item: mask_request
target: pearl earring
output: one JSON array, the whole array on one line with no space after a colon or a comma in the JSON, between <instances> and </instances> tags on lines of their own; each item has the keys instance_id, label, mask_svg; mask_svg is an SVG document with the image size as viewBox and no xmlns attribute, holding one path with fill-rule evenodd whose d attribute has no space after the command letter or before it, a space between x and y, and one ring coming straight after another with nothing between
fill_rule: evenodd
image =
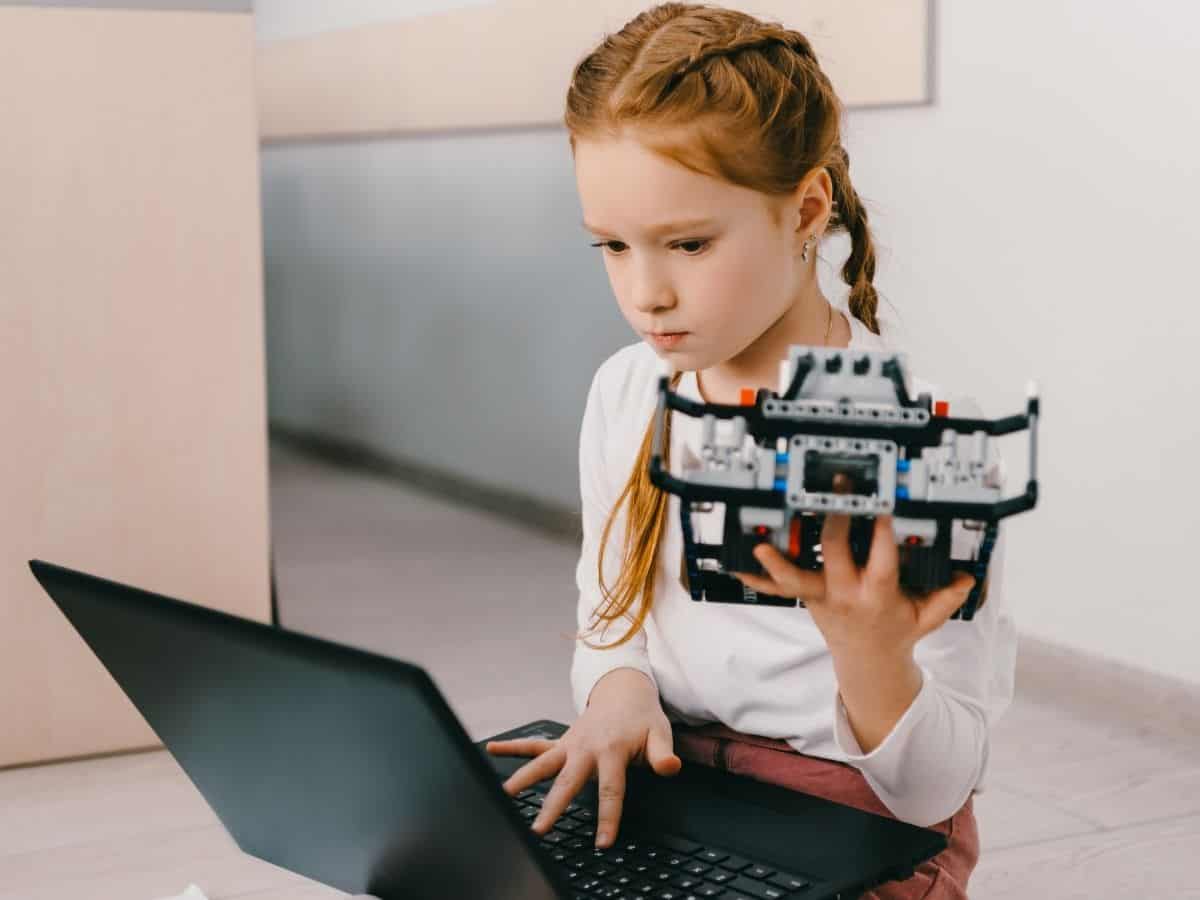
<instances>
[{"instance_id":1,"label":"pearl earring","mask_svg":"<svg viewBox=\"0 0 1200 900\"><path fill-rule=\"evenodd\" d=\"M807 263L809 259L809 254L810 248L815 241L815 236L810 235L805 241L802 248L801 258L803 262Z\"/></svg>"}]
</instances>

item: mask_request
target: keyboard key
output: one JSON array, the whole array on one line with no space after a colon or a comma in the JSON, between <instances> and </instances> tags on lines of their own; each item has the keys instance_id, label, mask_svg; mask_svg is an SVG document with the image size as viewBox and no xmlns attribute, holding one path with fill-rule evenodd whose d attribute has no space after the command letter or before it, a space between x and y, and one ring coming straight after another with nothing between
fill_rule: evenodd
<instances>
[{"instance_id":1,"label":"keyboard key","mask_svg":"<svg viewBox=\"0 0 1200 900\"><path fill-rule=\"evenodd\" d=\"M702 885L703 881L697 877L686 875L675 876L671 883L672 885L685 891L690 891Z\"/></svg>"},{"instance_id":2,"label":"keyboard key","mask_svg":"<svg viewBox=\"0 0 1200 900\"><path fill-rule=\"evenodd\" d=\"M778 887L754 879L748 878L743 875L739 875L725 885L732 890L743 893L762 900L778 900L786 895L786 891Z\"/></svg>"},{"instance_id":3,"label":"keyboard key","mask_svg":"<svg viewBox=\"0 0 1200 900\"><path fill-rule=\"evenodd\" d=\"M801 876L784 873L776 873L767 879L768 883L788 891L794 891L801 890L811 885L810 880Z\"/></svg>"},{"instance_id":4,"label":"keyboard key","mask_svg":"<svg viewBox=\"0 0 1200 900\"><path fill-rule=\"evenodd\" d=\"M704 876L705 880L718 884L723 884L735 878L735 873L719 868L711 871Z\"/></svg>"},{"instance_id":5,"label":"keyboard key","mask_svg":"<svg viewBox=\"0 0 1200 900\"><path fill-rule=\"evenodd\" d=\"M656 836L657 842L663 846L678 853L686 856L690 856L698 850L703 849L701 844L689 840L674 836L666 835Z\"/></svg>"},{"instance_id":6,"label":"keyboard key","mask_svg":"<svg viewBox=\"0 0 1200 900\"><path fill-rule=\"evenodd\" d=\"M697 858L709 863L717 864L729 858L729 855L715 850L706 850L696 855Z\"/></svg>"},{"instance_id":7,"label":"keyboard key","mask_svg":"<svg viewBox=\"0 0 1200 900\"><path fill-rule=\"evenodd\" d=\"M730 855L719 864L722 868L735 872L739 872L753 865L750 860L734 855Z\"/></svg>"},{"instance_id":8,"label":"keyboard key","mask_svg":"<svg viewBox=\"0 0 1200 900\"><path fill-rule=\"evenodd\" d=\"M687 864L683 867L683 871L693 875L702 875L711 870L711 866L698 861Z\"/></svg>"},{"instance_id":9,"label":"keyboard key","mask_svg":"<svg viewBox=\"0 0 1200 900\"><path fill-rule=\"evenodd\" d=\"M693 892L700 897L709 898L722 897L725 893L724 889L718 886L706 884L699 887Z\"/></svg>"},{"instance_id":10,"label":"keyboard key","mask_svg":"<svg viewBox=\"0 0 1200 900\"><path fill-rule=\"evenodd\" d=\"M774 870L758 865L754 865L743 871L742 874L749 877L757 879L765 879L776 873Z\"/></svg>"}]
</instances>

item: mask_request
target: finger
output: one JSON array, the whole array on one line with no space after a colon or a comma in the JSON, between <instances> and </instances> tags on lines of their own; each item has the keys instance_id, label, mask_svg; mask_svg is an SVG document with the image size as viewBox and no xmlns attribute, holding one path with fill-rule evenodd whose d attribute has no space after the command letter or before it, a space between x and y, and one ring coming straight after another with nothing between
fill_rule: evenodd
<instances>
[{"instance_id":1,"label":"finger","mask_svg":"<svg viewBox=\"0 0 1200 900\"><path fill-rule=\"evenodd\" d=\"M880 515L875 519L870 550L864 575L875 583L892 584L898 581L899 565L899 553L896 542L892 516Z\"/></svg>"},{"instance_id":2,"label":"finger","mask_svg":"<svg viewBox=\"0 0 1200 900\"><path fill-rule=\"evenodd\" d=\"M745 585L759 594L769 594L779 596L786 596L783 587L779 585L772 579L762 576L749 573L733 571L729 573Z\"/></svg>"},{"instance_id":3,"label":"finger","mask_svg":"<svg viewBox=\"0 0 1200 900\"><path fill-rule=\"evenodd\" d=\"M923 637L942 626L966 600L977 579L965 572L957 572L949 585L932 592L924 598L915 600L918 610L917 622L919 635Z\"/></svg>"},{"instance_id":4,"label":"finger","mask_svg":"<svg viewBox=\"0 0 1200 900\"><path fill-rule=\"evenodd\" d=\"M554 747L556 742L552 740L541 738L529 738L525 739L515 739L500 741L487 741L486 746L487 753L500 756L538 756Z\"/></svg>"},{"instance_id":5,"label":"finger","mask_svg":"<svg viewBox=\"0 0 1200 900\"><path fill-rule=\"evenodd\" d=\"M832 578L844 581L852 577L857 571L849 544L849 536L851 528L850 517L843 513L827 513L823 522L821 536L821 548L824 571ZM836 473L833 479L833 493L838 494L849 493L851 483L849 478L842 473Z\"/></svg>"},{"instance_id":6,"label":"finger","mask_svg":"<svg viewBox=\"0 0 1200 900\"><path fill-rule=\"evenodd\" d=\"M562 768L566 757L565 751L557 746L521 767L504 782L503 787L508 794L513 795L537 783L553 776Z\"/></svg>"},{"instance_id":7,"label":"finger","mask_svg":"<svg viewBox=\"0 0 1200 900\"><path fill-rule=\"evenodd\" d=\"M784 589L780 596L792 596L799 597L807 602L820 599L824 592L824 577L819 573L801 569L784 556L777 548L769 544L763 543L754 548L754 555L774 583Z\"/></svg>"},{"instance_id":8,"label":"finger","mask_svg":"<svg viewBox=\"0 0 1200 900\"><path fill-rule=\"evenodd\" d=\"M627 761L619 753L605 753L600 756L598 767L598 797L596 847L609 847L617 836L621 816L626 783L626 771Z\"/></svg>"},{"instance_id":9,"label":"finger","mask_svg":"<svg viewBox=\"0 0 1200 900\"><path fill-rule=\"evenodd\" d=\"M562 769L544 798L541 809L531 826L539 834L543 834L551 828L589 779L592 769L591 763L569 761Z\"/></svg>"},{"instance_id":10,"label":"finger","mask_svg":"<svg viewBox=\"0 0 1200 900\"><path fill-rule=\"evenodd\" d=\"M669 727L665 728L653 728L648 735L645 755L647 763L656 774L664 776L676 775L682 767L682 761L673 751L673 738Z\"/></svg>"},{"instance_id":11,"label":"finger","mask_svg":"<svg viewBox=\"0 0 1200 900\"><path fill-rule=\"evenodd\" d=\"M821 549L823 570L828 578L842 582L852 579L858 570L849 545L850 517L845 514L826 514L821 533Z\"/></svg>"}]
</instances>

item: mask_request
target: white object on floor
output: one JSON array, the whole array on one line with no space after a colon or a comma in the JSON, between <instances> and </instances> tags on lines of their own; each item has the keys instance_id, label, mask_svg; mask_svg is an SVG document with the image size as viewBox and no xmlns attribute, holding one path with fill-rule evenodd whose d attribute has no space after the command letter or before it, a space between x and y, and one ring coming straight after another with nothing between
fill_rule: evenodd
<instances>
[{"instance_id":1,"label":"white object on floor","mask_svg":"<svg viewBox=\"0 0 1200 900\"><path fill-rule=\"evenodd\" d=\"M172 897L162 898L162 900L209 900L195 884L189 884L183 893Z\"/></svg>"}]
</instances>

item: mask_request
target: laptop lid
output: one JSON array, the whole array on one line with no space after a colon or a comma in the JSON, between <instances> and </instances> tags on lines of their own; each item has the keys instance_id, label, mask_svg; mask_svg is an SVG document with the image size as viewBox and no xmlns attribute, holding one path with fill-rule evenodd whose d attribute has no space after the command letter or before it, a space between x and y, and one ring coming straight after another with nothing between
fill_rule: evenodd
<instances>
[{"instance_id":1,"label":"laptop lid","mask_svg":"<svg viewBox=\"0 0 1200 900\"><path fill-rule=\"evenodd\" d=\"M535 849L534 838L498 784L495 775L424 669L386 657L273 627L38 560L32 561L34 575L174 756L244 852L350 893L411 900L473 896L517 900L545 900L566 896Z\"/></svg>"}]
</instances>

